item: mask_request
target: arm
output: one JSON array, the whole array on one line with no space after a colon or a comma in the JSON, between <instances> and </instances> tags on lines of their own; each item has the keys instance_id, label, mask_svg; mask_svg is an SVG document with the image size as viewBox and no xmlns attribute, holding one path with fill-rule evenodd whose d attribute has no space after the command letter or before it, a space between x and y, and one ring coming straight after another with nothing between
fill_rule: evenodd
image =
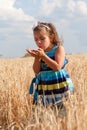
<instances>
[{"instance_id":1,"label":"arm","mask_svg":"<svg viewBox=\"0 0 87 130\"><path fill-rule=\"evenodd\" d=\"M40 72L40 58L35 58L34 60L33 67L34 73L37 74Z\"/></svg>"},{"instance_id":2,"label":"arm","mask_svg":"<svg viewBox=\"0 0 87 130\"><path fill-rule=\"evenodd\" d=\"M40 72L40 57L39 57L37 52L34 50L26 49L27 52L35 58L34 60L33 67L34 73L37 74Z\"/></svg>"},{"instance_id":3,"label":"arm","mask_svg":"<svg viewBox=\"0 0 87 130\"><path fill-rule=\"evenodd\" d=\"M55 60L54 60L50 58L45 54L42 56L43 61L51 68L55 71L60 70L62 67L64 63L65 53L63 46L59 46L56 51L55 56Z\"/></svg>"},{"instance_id":4,"label":"arm","mask_svg":"<svg viewBox=\"0 0 87 130\"><path fill-rule=\"evenodd\" d=\"M59 46L56 51L55 56L55 60L59 66L59 69L61 69L64 64L65 56L65 51L63 46Z\"/></svg>"},{"instance_id":5,"label":"arm","mask_svg":"<svg viewBox=\"0 0 87 130\"><path fill-rule=\"evenodd\" d=\"M35 73L39 73L40 69L40 63L39 59L41 58L47 65L55 71L57 71L61 69L64 63L65 55L64 47L63 46L59 46L56 51L55 54L55 60L54 60L49 57L44 53L43 49L39 48L38 50L33 50L29 52L32 56L40 58L37 60L37 58L34 62L33 68Z\"/></svg>"},{"instance_id":6,"label":"arm","mask_svg":"<svg viewBox=\"0 0 87 130\"><path fill-rule=\"evenodd\" d=\"M44 62L51 68L55 71L57 71L61 69L64 63L65 55L64 47L63 46L59 46L56 51L55 56L55 60L54 60L49 57L44 53L43 53L41 57Z\"/></svg>"}]
</instances>

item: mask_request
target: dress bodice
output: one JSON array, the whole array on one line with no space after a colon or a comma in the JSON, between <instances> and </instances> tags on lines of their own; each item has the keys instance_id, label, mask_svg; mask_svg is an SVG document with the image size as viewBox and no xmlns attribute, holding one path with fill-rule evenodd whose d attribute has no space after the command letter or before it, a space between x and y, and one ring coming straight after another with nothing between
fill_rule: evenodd
<instances>
[{"instance_id":1,"label":"dress bodice","mask_svg":"<svg viewBox=\"0 0 87 130\"><path fill-rule=\"evenodd\" d=\"M57 45L53 47L51 51L47 52L45 52L47 56L48 56L52 59L55 60L55 53L58 47L58 45ZM45 63L42 59L41 61L41 71L48 71L52 70L49 66L48 67L46 63L45 65ZM64 63L62 67L62 70L68 62L68 61L65 57Z\"/></svg>"}]
</instances>

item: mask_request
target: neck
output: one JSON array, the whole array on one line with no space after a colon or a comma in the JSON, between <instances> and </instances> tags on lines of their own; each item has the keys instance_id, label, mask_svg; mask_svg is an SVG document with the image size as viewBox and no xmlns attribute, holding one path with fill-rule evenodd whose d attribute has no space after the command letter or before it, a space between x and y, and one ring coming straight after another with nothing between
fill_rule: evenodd
<instances>
[{"instance_id":1,"label":"neck","mask_svg":"<svg viewBox=\"0 0 87 130\"><path fill-rule=\"evenodd\" d=\"M52 48L56 45L52 44L44 51L47 52L52 50Z\"/></svg>"}]
</instances>

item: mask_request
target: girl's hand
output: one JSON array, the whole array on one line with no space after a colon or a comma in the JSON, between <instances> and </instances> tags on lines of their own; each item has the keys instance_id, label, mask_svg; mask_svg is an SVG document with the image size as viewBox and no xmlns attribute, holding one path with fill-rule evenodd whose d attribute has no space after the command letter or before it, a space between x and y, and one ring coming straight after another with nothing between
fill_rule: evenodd
<instances>
[{"instance_id":1,"label":"girl's hand","mask_svg":"<svg viewBox=\"0 0 87 130\"><path fill-rule=\"evenodd\" d=\"M40 48L38 50L34 50L35 53L41 58L45 55L44 50Z\"/></svg>"},{"instance_id":2,"label":"girl's hand","mask_svg":"<svg viewBox=\"0 0 87 130\"><path fill-rule=\"evenodd\" d=\"M37 55L34 50L26 49L26 50L31 56L36 57L37 57Z\"/></svg>"},{"instance_id":3,"label":"girl's hand","mask_svg":"<svg viewBox=\"0 0 87 130\"><path fill-rule=\"evenodd\" d=\"M34 57L38 58L42 58L44 54L45 54L43 49L39 48L38 50L34 50L26 49L27 52Z\"/></svg>"},{"instance_id":4,"label":"girl's hand","mask_svg":"<svg viewBox=\"0 0 87 130\"><path fill-rule=\"evenodd\" d=\"M26 51L30 54L31 54L31 50L30 49L26 49Z\"/></svg>"}]
</instances>

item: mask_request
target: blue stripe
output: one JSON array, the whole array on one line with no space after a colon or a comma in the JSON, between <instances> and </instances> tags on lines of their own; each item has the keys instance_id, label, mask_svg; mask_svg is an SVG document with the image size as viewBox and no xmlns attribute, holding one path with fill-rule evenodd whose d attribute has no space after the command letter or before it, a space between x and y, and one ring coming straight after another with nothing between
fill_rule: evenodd
<instances>
[{"instance_id":1,"label":"blue stripe","mask_svg":"<svg viewBox=\"0 0 87 130\"><path fill-rule=\"evenodd\" d=\"M67 81L65 77L58 79L54 79L50 80L52 79L46 80L39 80L39 85L49 85L53 84L62 83L62 82Z\"/></svg>"},{"instance_id":2,"label":"blue stripe","mask_svg":"<svg viewBox=\"0 0 87 130\"><path fill-rule=\"evenodd\" d=\"M64 78L62 77L69 78L70 78L67 72L65 72L67 71L63 69L59 71L55 71L55 74L54 71L48 71L48 73L45 71L42 72L37 75L39 76L37 76L40 81L40 78L43 82L45 79L45 81L49 80L47 81L51 80L55 80L56 78L59 79Z\"/></svg>"}]
</instances>

